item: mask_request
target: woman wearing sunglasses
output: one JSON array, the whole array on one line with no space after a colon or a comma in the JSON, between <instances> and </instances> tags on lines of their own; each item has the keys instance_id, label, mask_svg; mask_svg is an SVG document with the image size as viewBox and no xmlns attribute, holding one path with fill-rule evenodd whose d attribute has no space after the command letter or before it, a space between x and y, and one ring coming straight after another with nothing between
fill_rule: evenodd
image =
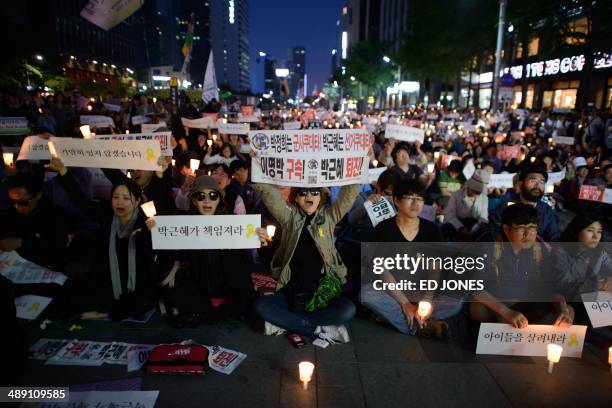
<instances>
[{"instance_id":1,"label":"woman wearing sunglasses","mask_svg":"<svg viewBox=\"0 0 612 408\"><path fill-rule=\"evenodd\" d=\"M213 308L212 298L226 298L230 301L226 308L229 314L238 317L244 317L249 310L255 294L249 272L247 251L238 249L207 249L205 250L183 250L160 253L160 262L162 270L171 272L164 280L162 288L167 310L171 310L170 315L171 323L179 327L184 325L193 326L211 320L218 308ZM190 207L189 214L211 216L228 214L224 202L223 192L214 177L204 175L196 178L188 195ZM146 221L148 229L152 229L155 225L154 218Z\"/></svg>"},{"instance_id":2,"label":"woman wearing sunglasses","mask_svg":"<svg viewBox=\"0 0 612 408\"><path fill-rule=\"evenodd\" d=\"M113 320L120 320L130 317L139 317L156 306L155 271L150 233L144 225L145 217L139 210L140 200L140 188L128 178L112 186L110 204L93 201L86 197L70 173L59 158L52 158L48 168L59 173L61 182L70 198L81 211L95 220L102 226L98 233L98 246L92 273L75 278L71 299L74 306L79 312L84 312L82 317L109 317Z\"/></svg>"},{"instance_id":3,"label":"woman wearing sunglasses","mask_svg":"<svg viewBox=\"0 0 612 408\"><path fill-rule=\"evenodd\" d=\"M256 313L266 321L266 334L277 334L285 330L302 335L318 337L333 342L349 342L349 335L344 324L355 315L355 307L351 301L340 295L341 287L346 281L347 270L334 245L334 229L336 225L352 205L359 192L359 184L342 187L337 201L330 206L325 206L328 191L320 188L292 188L289 207L273 185L257 184L253 187L261 192L264 204L279 223L283 231L280 244L272 260L271 267L271 274L277 281L277 291L273 295L257 297L254 307Z\"/></svg>"}]
</instances>

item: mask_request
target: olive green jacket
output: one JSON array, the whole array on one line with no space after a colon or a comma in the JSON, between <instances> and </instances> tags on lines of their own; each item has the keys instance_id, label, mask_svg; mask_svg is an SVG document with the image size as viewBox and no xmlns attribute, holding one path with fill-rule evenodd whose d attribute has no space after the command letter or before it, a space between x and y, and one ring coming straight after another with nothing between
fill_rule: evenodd
<instances>
[{"instance_id":1,"label":"olive green jacket","mask_svg":"<svg viewBox=\"0 0 612 408\"><path fill-rule=\"evenodd\" d=\"M289 282L291 275L289 264L298 242L307 215L296 204L289 207L274 186L266 184L254 184L254 188L262 193L262 200L272 215L279 223L282 229L281 243L276 251L271 263L271 274L277 281L277 291ZM337 200L333 205L318 209L306 230L310 233L323 260L325 273L339 279L342 283L346 282L347 269L334 246L334 230L335 226L352 206L359 193L360 184L343 186Z\"/></svg>"}]
</instances>

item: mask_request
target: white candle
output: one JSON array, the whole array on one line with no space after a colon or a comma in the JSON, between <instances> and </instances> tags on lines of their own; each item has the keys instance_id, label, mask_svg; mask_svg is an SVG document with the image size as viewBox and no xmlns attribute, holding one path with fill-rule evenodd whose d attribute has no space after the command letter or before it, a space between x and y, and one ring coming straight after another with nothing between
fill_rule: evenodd
<instances>
[{"instance_id":1,"label":"white candle","mask_svg":"<svg viewBox=\"0 0 612 408\"><path fill-rule=\"evenodd\" d=\"M147 218L151 218L155 216L156 214L156 209L154 203L154 201L150 201L141 205L141 207Z\"/></svg>"},{"instance_id":2,"label":"white candle","mask_svg":"<svg viewBox=\"0 0 612 408\"><path fill-rule=\"evenodd\" d=\"M547 349L547 357L549 362L548 369L548 374L552 374L554 363L558 363L561 357L563 350L564 349L560 346L555 344L548 344Z\"/></svg>"},{"instance_id":3,"label":"white candle","mask_svg":"<svg viewBox=\"0 0 612 408\"><path fill-rule=\"evenodd\" d=\"M129 134L130 133L129 130L126 130L126 134Z\"/></svg>"},{"instance_id":4,"label":"white candle","mask_svg":"<svg viewBox=\"0 0 612 408\"><path fill-rule=\"evenodd\" d=\"M438 160L440 156L440 152L439 151L435 151L437 152L434 152L434 160Z\"/></svg>"},{"instance_id":5,"label":"white candle","mask_svg":"<svg viewBox=\"0 0 612 408\"><path fill-rule=\"evenodd\" d=\"M91 137L91 130L89 125L84 125L80 127L80 130L82 134L84 139L90 139Z\"/></svg>"},{"instance_id":6,"label":"white candle","mask_svg":"<svg viewBox=\"0 0 612 408\"><path fill-rule=\"evenodd\" d=\"M213 134L212 137L214 141L216 141L218 136L215 134Z\"/></svg>"},{"instance_id":7,"label":"white candle","mask_svg":"<svg viewBox=\"0 0 612 408\"><path fill-rule=\"evenodd\" d=\"M549 194L553 193L554 191L554 185L547 185L546 188L546 193Z\"/></svg>"},{"instance_id":8,"label":"white candle","mask_svg":"<svg viewBox=\"0 0 612 408\"><path fill-rule=\"evenodd\" d=\"M153 103L156 103L157 102L157 98L155 97L152 98Z\"/></svg>"},{"instance_id":9,"label":"white candle","mask_svg":"<svg viewBox=\"0 0 612 408\"><path fill-rule=\"evenodd\" d=\"M200 160L194 159L190 159L190 166L191 170L195 173L198 169L200 165Z\"/></svg>"},{"instance_id":10,"label":"white candle","mask_svg":"<svg viewBox=\"0 0 612 408\"><path fill-rule=\"evenodd\" d=\"M427 165L427 169L428 173L433 173L433 172L435 168L435 167L434 163L428 163Z\"/></svg>"},{"instance_id":11,"label":"white candle","mask_svg":"<svg viewBox=\"0 0 612 408\"><path fill-rule=\"evenodd\" d=\"M48 144L49 151L52 157L57 157L57 153L53 143L52 141L49 141Z\"/></svg>"},{"instance_id":12,"label":"white candle","mask_svg":"<svg viewBox=\"0 0 612 408\"><path fill-rule=\"evenodd\" d=\"M420 301L418 304L417 314L421 319L428 317L431 311L432 307L431 303L427 301Z\"/></svg>"},{"instance_id":13,"label":"white candle","mask_svg":"<svg viewBox=\"0 0 612 408\"><path fill-rule=\"evenodd\" d=\"M608 363L611 365L610 369L611 375L612 373L612 347L610 347L609 350L608 359Z\"/></svg>"},{"instance_id":14,"label":"white candle","mask_svg":"<svg viewBox=\"0 0 612 408\"><path fill-rule=\"evenodd\" d=\"M5 165L10 166L8 165L12 165L14 156L14 154L9 152L10 153L3 153L3 158Z\"/></svg>"},{"instance_id":15,"label":"white candle","mask_svg":"<svg viewBox=\"0 0 612 408\"><path fill-rule=\"evenodd\" d=\"M129 170L126 174L127 178L131 179L132 178L131 173Z\"/></svg>"},{"instance_id":16,"label":"white candle","mask_svg":"<svg viewBox=\"0 0 612 408\"><path fill-rule=\"evenodd\" d=\"M483 140L484 143L487 144L489 140L488 137L484 137Z\"/></svg>"},{"instance_id":17,"label":"white candle","mask_svg":"<svg viewBox=\"0 0 612 408\"><path fill-rule=\"evenodd\" d=\"M531 163L535 162L536 159L533 155L530 159Z\"/></svg>"},{"instance_id":18,"label":"white candle","mask_svg":"<svg viewBox=\"0 0 612 408\"><path fill-rule=\"evenodd\" d=\"M314 369L314 364L305 361L299 363L299 372L300 380L301 382L302 380L304 389L307 389L308 385L308 384L311 380Z\"/></svg>"},{"instance_id":19,"label":"white candle","mask_svg":"<svg viewBox=\"0 0 612 408\"><path fill-rule=\"evenodd\" d=\"M379 166L378 165L378 159L377 161L376 159L372 161L372 165L375 167Z\"/></svg>"},{"instance_id":20,"label":"white candle","mask_svg":"<svg viewBox=\"0 0 612 408\"><path fill-rule=\"evenodd\" d=\"M213 142L212 140L208 139L207 142L207 144L209 147L212 146Z\"/></svg>"},{"instance_id":21,"label":"white candle","mask_svg":"<svg viewBox=\"0 0 612 408\"><path fill-rule=\"evenodd\" d=\"M175 167L176 161L177 160L173 159L171 161L173 167Z\"/></svg>"},{"instance_id":22,"label":"white candle","mask_svg":"<svg viewBox=\"0 0 612 408\"><path fill-rule=\"evenodd\" d=\"M273 238L275 234L276 226L274 225L268 225L266 228L267 233L271 240Z\"/></svg>"}]
</instances>

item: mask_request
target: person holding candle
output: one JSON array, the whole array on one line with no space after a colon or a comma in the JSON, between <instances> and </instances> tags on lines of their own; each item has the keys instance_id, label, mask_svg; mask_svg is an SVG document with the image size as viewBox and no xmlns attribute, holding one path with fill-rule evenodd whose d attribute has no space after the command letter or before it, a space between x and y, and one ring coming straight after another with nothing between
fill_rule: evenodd
<instances>
[{"instance_id":1,"label":"person holding candle","mask_svg":"<svg viewBox=\"0 0 612 408\"><path fill-rule=\"evenodd\" d=\"M418 333L427 336L432 335L441 339L448 335L448 324L443 321L455 315L461 310L462 304L460 300L439 296L435 300L429 292L423 300L432 303L428 316L417 316L417 305L406 297L403 291L399 290L376 291L371 285L365 284L361 290L361 301L364 306L383 318L402 333L414 335ZM425 188L416 180L400 181L393 190L393 198L397 211L396 216L383 221L376 226L371 241L380 243L389 242L443 242L443 237L438 228L434 223L419 217L423 210L425 198ZM393 283L397 280L388 270L381 275L384 282ZM436 275L431 278L436 279Z\"/></svg>"},{"instance_id":2,"label":"person holding candle","mask_svg":"<svg viewBox=\"0 0 612 408\"><path fill-rule=\"evenodd\" d=\"M160 270L170 271L163 282L162 289L167 308L176 309L170 316L172 324L193 326L209 320L214 317L213 298L229 299L228 311L232 314L239 317L247 316L255 295L247 266L247 251L238 249L208 249L204 250L183 250L160 253ZM189 193L190 214L211 216L227 214L223 196L224 192L212 176L203 175L196 178ZM147 227L152 230L155 226L155 219L151 218L146 221Z\"/></svg>"},{"instance_id":3,"label":"person holding candle","mask_svg":"<svg viewBox=\"0 0 612 408\"><path fill-rule=\"evenodd\" d=\"M327 194L326 189L316 188L295 188L290 191L290 208L274 186L263 184L255 184L254 188L261 192L263 202L282 229L279 246L272 260L271 267L271 276L278 280L276 292L272 295L258 297L254 304L254 310L266 323L266 334L285 331L302 335L318 337L333 342L349 342L349 334L344 324L353 318L356 310L353 303L341 295L342 284L346 282L346 268L334 245L334 229L337 222L342 218L352 205L359 191L359 184L343 186L337 200L329 207L324 206Z\"/></svg>"},{"instance_id":4,"label":"person holding candle","mask_svg":"<svg viewBox=\"0 0 612 408\"><path fill-rule=\"evenodd\" d=\"M232 162L239 159L237 156L236 151L233 145L229 143L223 143L220 149L220 152L212 156L212 149L208 149L204 158L204 164L208 165L217 164L224 164L229 167Z\"/></svg>"}]
</instances>

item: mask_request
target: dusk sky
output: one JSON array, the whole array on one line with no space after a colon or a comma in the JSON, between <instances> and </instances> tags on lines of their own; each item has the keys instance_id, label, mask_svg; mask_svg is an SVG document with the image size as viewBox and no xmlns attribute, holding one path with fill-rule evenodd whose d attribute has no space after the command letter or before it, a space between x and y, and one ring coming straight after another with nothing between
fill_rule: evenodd
<instances>
[{"instance_id":1,"label":"dusk sky","mask_svg":"<svg viewBox=\"0 0 612 408\"><path fill-rule=\"evenodd\" d=\"M340 16L345 0L313 0L307 1L285 0L250 0L250 46L253 90L257 90L257 84L263 80L255 77L256 71L256 61L259 51L264 51L277 60L288 60L288 49L294 46L304 46L306 50L306 69L308 77L308 93L312 92L313 87L316 83L320 87L326 82L331 72L331 50L336 47L336 22Z\"/></svg>"}]
</instances>

